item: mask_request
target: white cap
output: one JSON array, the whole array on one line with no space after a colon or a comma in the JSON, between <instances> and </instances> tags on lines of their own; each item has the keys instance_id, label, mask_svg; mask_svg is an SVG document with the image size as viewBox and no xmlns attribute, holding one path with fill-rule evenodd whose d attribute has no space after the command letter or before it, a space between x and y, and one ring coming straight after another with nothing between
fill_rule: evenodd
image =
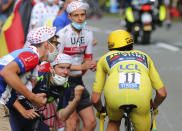
<instances>
[{"instance_id":1,"label":"white cap","mask_svg":"<svg viewBox=\"0 0 182 131\"><path fill-rule=\"evenodd\" d=\"M69 3L66 10L68 14L69 14L76 10L83 9L87 11L89 9L89 5L86 3L79 1L74 1L70 3Z\"/></svg>"},{"instance_id":2,"label":"white cap","mask_svg":"<svg viewBox=\"0 0 182 131\"><path fill-rule=\"evenodd\" d=\"M71 60L72 62L71 58L72 60L71 56L70 56L66 54L58 54L57 57L54 62L51 63L51 67L52 66L62 63L66 63L71 64Z\"/></svg>"},{"instance_id":3,"label":"white cap","mask_svg":"<svg viewBox=\"0 0 182 131\"><path fill-rule=\"evenodd\" d=\"M48 40L54 36L56 31L56 27L45 27L47 26L43 27L36 28L30 31L27 36L27 41L31 44L36 44L44 42Z\"/></svg>"}]
</instances>

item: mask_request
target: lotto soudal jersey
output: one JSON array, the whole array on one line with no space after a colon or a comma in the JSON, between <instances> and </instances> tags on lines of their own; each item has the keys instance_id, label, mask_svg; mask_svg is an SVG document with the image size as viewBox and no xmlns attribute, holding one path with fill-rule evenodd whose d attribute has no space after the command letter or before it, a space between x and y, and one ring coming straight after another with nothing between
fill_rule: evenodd
<instances>
[{"instance_id":1,"label":"lotto soudal jersey","mask_svg":"<svg viewBox=\"0 0 182 131\"><path fill-rule=\"evenodd\" d=\"M89 29L83 28L80 33L79 35L71 26L71 24L68 25L62 29L58 31L57 35L59 36L58 40L60 43L58 48L59 48L60 53L64 53L69 55L72 56L72 65L81 65L83 61L83 58L92 58L92 49L93 35L92 31L88 30ZM82 74L82 72L80 71L72 71L71 74Z\"/></svg>"},{"instance_id":2,"label":"lotto soudal jersey","mask_svg":"<svg viewBox=\"0 0 182 131\"><path fill-rule=\"evenodd\" d=\"M31 47L27 48L20 49L10 53L11 54L6 55L0 59L0 70L1 70L8 64L13 61L17 63L20 69L20 74L19 72L20 80L22 77L22 81L25 85L30 76L34 71L35 67L36 69L39 62L39 55L36 47L30 46ZM14 91L12 91L12 88L8 86L5 80L0 76L0 103L2 104L6 104L10 105L14 102L13 98L11 98ZM27 74L27 76L24 75ZM12 96L15 97L15 95Z\"/></svg>"}]
</instances>

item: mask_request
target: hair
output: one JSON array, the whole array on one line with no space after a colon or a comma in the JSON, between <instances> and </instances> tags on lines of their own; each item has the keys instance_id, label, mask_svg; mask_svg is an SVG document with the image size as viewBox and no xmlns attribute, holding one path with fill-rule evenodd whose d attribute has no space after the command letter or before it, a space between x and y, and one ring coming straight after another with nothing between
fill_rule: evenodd
<instances>
[{"instance_id":1,"label":"hair","mask_svg":"<svg viewBox=\"0 0 182 131\"><path fill-rule=\"evenodd\" d=\"M133 44L131 44L126 46L118 48L109 49L110 51L114 50L125 51L129 51L133 49Z\"/></svg>"},{"instance_id":2,"label":"hair","mask_svg":"<svg viewBox=\"0 0 182 131\"><path fill-rule=\"evenodd\" d=\"M60 37L58 35L54 35L54 36L47 40L49 41L53 41L53 40L55 37L58 38Z\"/></svg>"},{"instance_id":3,"label":"hair","mask_svg":"<svg viewBox=\"0 0 182 131\"><path fill-rule=\"evenodd\" d=\"M36 43L30 45L37 47L41 47L44 42L40 42L42 43L38 43L34 44Z\"/></svg>"}]
</instances>

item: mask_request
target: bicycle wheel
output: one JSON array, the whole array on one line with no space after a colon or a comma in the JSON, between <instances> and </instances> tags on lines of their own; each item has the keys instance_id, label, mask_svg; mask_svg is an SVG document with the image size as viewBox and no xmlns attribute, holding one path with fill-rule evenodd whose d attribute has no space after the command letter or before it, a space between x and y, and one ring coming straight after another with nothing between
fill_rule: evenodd
<instances>
[{"instance_id":1,"label":"bicycle wheel","mask_svg":"<svg viewBox=\"0 0 182 131\"><path fill-rule=\"evenodd\" d=\"M129 118L125 118L125 131L135 131L134 128L133 124L132 123Z\"/></svg>"},{"instance_id":2,"label":"bicycle wheel","mask_svg":"<svg viewBox=\"0 0 182 131\"><path fill-rule=\"evenodd\" d=\"M130 121L128 117L126 117L125 120L125 131L131 131L130 128Z\"/></svg>"}]
</instances>

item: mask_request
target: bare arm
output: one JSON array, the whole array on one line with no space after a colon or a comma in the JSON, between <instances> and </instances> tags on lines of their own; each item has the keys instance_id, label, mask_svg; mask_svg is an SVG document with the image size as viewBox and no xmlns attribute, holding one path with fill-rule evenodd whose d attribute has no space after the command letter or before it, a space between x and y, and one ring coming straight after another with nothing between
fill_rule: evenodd
<instances>
[{"instance_id":1,"label":"bare arm","mask_svg":"<svg viewBox=\"0 0 182 131\"><path fill-rule=\"evenodd\" d=\"M68 106L63 110L59 111L59 116L61 120L62 121L63 121L67 120L69 116L73 113L76 108L77 105L80 100L79 99L75 99L74 97L73 101L69 102Z\"/></svg>"},{"instance_id":2,"label":"bare arm","mask_svg":"<svg viewBox=\"0 0 182 131\"><path fill-rule=\"evenodd\" d=\"M73 101L70 102L67 107L63 110L59 111L59 116L62 121L63 121L67 120L69 116L73 113L76 108L77 105L81 98L82 93L84 89L84 87L82 86L79 86L75 87L75 99L74 97Z\"/></svg>"},{"instance_id":3,"label":"bare arm","mask_svg":"<svg viewBox=\"0 0 182 131\"><path fill-rule=\"evenodd\" d=\"M18 75L20 73L20 69L17 63L16 62L12 62L7 65L1 70L0 74L4 79L9 86L14 89L19 93L21 94L31 101L35 106L40 107L44 105L46 103L47 99L45 97L46 95L44 93L40 94L35 94L28 90L24 84L22 82Z\"/></svg>"},{"instance_id":4,"label":"bare arm","mask_svg":"<svg viewBox=\"0 0 182 131\"><path fill-rule=\"evenodd\" d=\"M19 72L20 74L20 68L19 68L17 63L15 62L11 62L11 63L4 67L0 73L0 74L5 80L8 85L13 88L18 92L27 98L30 99L35 96L34 95L34 94L28 90L24 84L22 82L18 75Z\"/></svg>"},{"instance_id":5,"label":"bare arm","mask_svg":"<svg viewBox=\"0 0 182 131\"><path fill-rule=\"evenodd\" d=\"M79 65L72 65L71 68L72 71L78 71L90 69L94 67L95 65L94 61L88 60L86 60L83 64Z\"/></svg>"},{"instance_id":6,"label":"bare arm","mask_svg":"<svg viewBox=\"0 0 182 131\"><path fill-rule=\"evenodd\" d=\"M34 109L26 110L21 104L17 99L13 105L16 110L25 118L28 119L33 119L40 116L39 115L39 114L34 111Z\"/></svg>"},{"instance_id":7,"label":"bare arm","mask_svg":"<svg viewBox=\"0 0 182 131\"><path fill-rule=\"evenodd\" d=\"M156 91L156 97L155 95L153 106L155 109L163 102L167 95L167 92L165 87L163 87L157 90Z\"/></svg>"},{"instance_id":8,"label":"bare arm","mask_svg":"<svg viewBox=\"0 0 182 131\"><path fill-rule=\"evenodd\" d=\"M92 92L91 100L94 106L97 110L97 111L101 111L102 107L101 94L101 93L96 92Z\"/></svg>"}]
</instances>

